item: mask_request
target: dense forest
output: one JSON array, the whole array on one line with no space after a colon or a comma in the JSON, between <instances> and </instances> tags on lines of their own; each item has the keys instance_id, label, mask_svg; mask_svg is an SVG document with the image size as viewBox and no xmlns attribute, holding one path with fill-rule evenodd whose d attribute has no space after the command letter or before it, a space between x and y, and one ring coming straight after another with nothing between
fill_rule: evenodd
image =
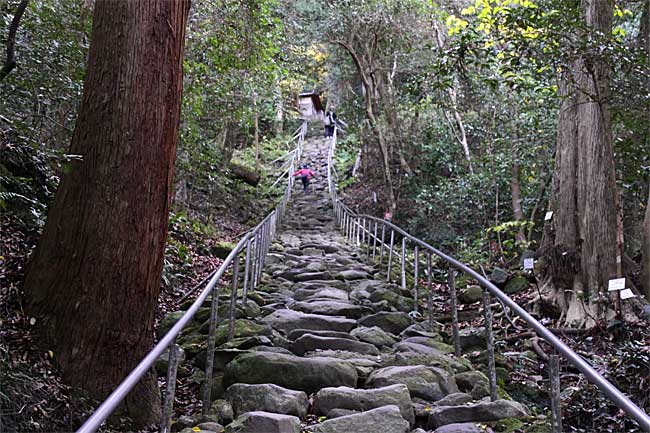
<instances>
[{"instance_id":1,"label":"dense forest","mask_svg":"<svg viewBox=\"0 0 650 433\"><path fill-rule=\"evenodd\" d=\"M566 331L567 343L645 411L650 412L650 202L650 0L191 0L3 0L0 4L0 316L0 432L72 431L80 425L152 348L168 320L225 261L240 240L272 211L285 192L286 157L295 147L295 132L302 124L297 95L313 93L340 119L334 162L341 198L353 211L385 219L475 269L488 269L491 279L546 326ZM565 431L642 431L573 370L564 368ZM158 423L164 378L151 369L127 397L113 431L146 431ZM533 334L524 336L508 316L495 330L509 342L502 352L529 352L544 366L552 349ZM546 408L532 367L504 389L516 400ZM200 380L188 373L180 379L176 414L197 409ZM470 322L480 316L473 280L460 276L456 284ZM311 121L307 138L320 144L323 124ZM525 425L469 431L551 431ZM402 311L418 318L418 270L415 264L415 306ZM443 294L449 275L443 270L433 277ZM611 280L624 278L625 295L610 290ZM324 147L301 162L320 165ZM266 315L277 298L255 301ZM474 363L482 351L467 350L462 356ZM326 180L318 170L312 184L323 188ZM524 259L535 259L532 271L523 272ZM271 291L271 271L261 285Z\"/></svg>"}]
</instances>

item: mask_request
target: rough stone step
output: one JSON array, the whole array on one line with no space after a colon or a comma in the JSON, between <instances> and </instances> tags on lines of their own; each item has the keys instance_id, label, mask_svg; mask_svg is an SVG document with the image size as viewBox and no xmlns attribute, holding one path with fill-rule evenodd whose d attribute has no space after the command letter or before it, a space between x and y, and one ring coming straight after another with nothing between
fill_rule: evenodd
<instances>
[{"instance_id":1,"label":"rough stone step","mask_svg":"<svg viewBox=\"0 0 650 433\"><path fill-rule=\"evenodd\" d=\"M224 370L223 380L225 388L236 383L261 384L268 383L277 385L285 388L313 393L325 387L338 386L356 387L358 375L354 366L349 362L334 358L316 357L308 358L268 352L256 352L258 353L244 354L239 356L229 363Z\"/></svg>"},{"instance_id":2,"label":"rough stone step","mask_svg":"<svg viewBox=\"0 0 650 433\"><path fill-rule=\"evenodd\" d=\"M331 287L324 287L320 288L304 288L298 289L294 292L293 297L296 301L302 301L326 299L346 301L350 299L348 291Z\"/></svg>"},{"instance_id":3,"label":"rough stone step","mask_svg":"<svg viewBox=\"0 0 650 433\"><path fill-rule=\"evenodd\" d=\"M520 418L528 416L528 410L521 404L517 402L508 400L498 400L494 402L482 402L459 406L441 406L433 407L429 413L429 428L437 428L444 425L456 423L463 423L473 421L494 421L506 418Z\"/></svg>"},{"instance_id":4,"label":"rough stone step","mask_svg":"<svg viewBox=\"0 0 650 433\"><path fill-rule=\"evenodd\" d=\"M375 314L367 316L359 320L359 324L368 327L376 326L388 332L398 335L413 322L411 317L408 314L400 312L380 312Z\"/></svg>"},{"instance_id":5,"label":"rough stone step","mask_svg":"<svg viewBox=\"0 0 650 433\"><path fill-rule=\"evenodd\" d=\"M262 321L270 326L287 334L296 329L325 330L344 332L348 332L356 326L356 321L342 316L331 316L314 314L310 314L292 310L278 310L262 318Z\"/></svg>"},{"instance_id":6,"label":"rough stone step","mask_svg":"<svg viewBox=\"0 0 650 433\"><path fill-rule=\"evenodd\" d=\"M317 433L406 433L410 431L409 422L402 417L399 408L394 405L390 405L351 415L344 416L328 420L308 427L310 432Z\"/></svg>"},{"instance_id":7,"label":"rough stone step","mask_svg":"<svg viewBox=\"0 0 650 433\"><path fill-rule=\"evenodd\" d=\"M225 427L224 433L258 433L262 432L267 433L300 433L300 419L294 416L284 415L259 411L245 413L240 416L231 423Z\"/></svg>"},{"instance_id":8,"label":"rough stone step","mask_svg":"<svg viewBox=\"0 0 650 433\"><path fill-rule=\"evenodd\" d=\"M306 334L312 334L317 336L326 337L343 338L347 339L356 340L354 336L348 333L333 331L310 330L304 329L297 329L290 332L287 336L288 339L294 341L302 336Z\"/></svg>"},{"instance_id":9,"label":"rough stone step","mask_svg":"<svg viewBox=\"0 0 650 433\"><path fill-rule=\"evenodd\" d=\"M402 384L406 385L410 392L412 397L417 397L432 402L439 400L448 395L459 391L453 376L445 370L438 368L419 365L417 366L393 366L380 369L373 372L366 381L366 386L370 388L384 387L395 384Z\"/></svg>"},{"instance_id":10,"label":"rough stone step","mask_svg":"<svg viewBox=\"0 0 650 433\"><path fill-rule=\"evenodd\" d=\"M316 350L341 350L368 355L379 355L379 350L373 345L358 341L341 338L323 337L310 334L305 334L293 342L290 348L292 352L302 357L306 352L310 352Z\"/></svg>"},{"instance_id":11,"label":"rough stone step","mask_svg":"<svg viewBox=\"0 0 650 433\"><path fill-rule=\"evenodd\" d=\"M315 300L313 301L305 301L297 302L291 306L292 308L306 313L319 314L330 316L343 316L354 319L359 319L365 314L372 313L372 310L367 309L367 308L344 301L322 300L323 301Z\"/></svg>"},{"instance_id":12,"label":"rough stone step","mask_svg":"<svg viewBox=\"0 0 650 433\"><path fill-rule=\"evenodd\" d=\"M323 388L314 395L313 410L316 415L325 415L329 417L330 412L335 409L345 409L360 412L366 411L388 405L394 405L398 407L402 417L408 421L412 427L415 422L415 418L412 404L408 389L405 385L397 384L381 388L371 389L356 389L344 387Z\"/></svg>"},{"instance_id":13,"label":"rough stone step","mask_svg":"<svg viewBox=\"0 0 650 433\"><path fill-rule=\"evenodd\" d=\"M226 390L225 397L232 406L235 416L238 416L244 413L254 411L259 411L283 414L296 416L303 419L307 413L309 405L308 395L304 392L291 390L272 384L249 384L237 383L232 385Z\"/></svg>"}]
</instances>

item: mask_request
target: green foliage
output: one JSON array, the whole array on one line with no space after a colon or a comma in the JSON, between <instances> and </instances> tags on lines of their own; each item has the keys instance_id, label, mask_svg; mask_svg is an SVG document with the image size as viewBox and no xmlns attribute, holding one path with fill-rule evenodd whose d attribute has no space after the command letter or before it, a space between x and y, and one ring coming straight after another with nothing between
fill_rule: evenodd
<instances>
[{"instance_id":1,"label":"green foliage","mask_svg":"<svg viewBox=\"0 0 650 433\"><path fill-rule=\"evenodd\" d=\"M509 260L517 258L522 251L530 247L532 243L531 241L521 241L517 239L517 234L520 232L525 233L535 224L530 221L507 221L487 228L487 233L494 233L500 241L501 247L506 259Z\"/></svg>"},{"instance_id":2,"label":"green foliage","mask_svg":"<svg viewBox=\"0 0 650 433\"><path fill-rule=\"evenodd\" d=\"M215 231L213 227L204 223L199 219L188 216L186 212L181 211L170 213L169 222L169 229L168 240L165 248L162 279L163 284L167 287L178 287L180 282L184 280L191 272L193 268L194 258L195 253L192 248L193 246L200 245L207 239L215 236Z\"/></svg>"},{"instance_id":3,"label":"green foliage","mask_svg":"<svg viewBox=\"0 0 650 433\"><path fill-rule=\"evenodd\" d=\"M90 27L89 11L85 9L82 1L32 0L28 5L16 35L17 68L0 83L0 209L17 215L27 230L36 230L43 226L49 200L59 181L58 174L62 172L70 157L64 153L72 136L77 107L81 96ZM0 7L0 22L4 23L0 38L0 45L5 47L8 28L19 2L12 0Z\"/></svg>"},{"instance_id":4,"label":"green foliage","mask_svg":"<svg viewBox=\"0 0 650 433\"><path fill-rule=\"evenodd\" d=\"M352 171L358 152L359 142L355 133L351 133L341 137L337 141L337 148L335 156L334 165L336 172L338 175L338 189L343 190L356 181L352 176Z\"/></svg>"}]
</instances>

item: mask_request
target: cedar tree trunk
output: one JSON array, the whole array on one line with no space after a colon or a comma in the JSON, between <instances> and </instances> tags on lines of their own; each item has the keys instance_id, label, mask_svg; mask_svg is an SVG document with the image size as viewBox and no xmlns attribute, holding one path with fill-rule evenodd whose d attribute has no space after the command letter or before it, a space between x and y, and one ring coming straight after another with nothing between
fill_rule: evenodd
<instances>
[{"instance_id":1,"label":"cedar tree trunk","mask_svg":"<svg viewBox=\"0 0 650 433\"><path fill-rule=\"evenodd\" d=\"M611 312L614 305L607 295L608 279L616 277L616 217L618 196L616 190L609 105L610 87L610 67L607 59L593 47L573 62L573 69L561 78L560 94L563 99L558 122L558 136L555 175L551 208L554 212L553 220L545 227L542 254L546 264L544 273L555 289L554 298L562 308L567 325L591 325ZM612 33L613 0L590 0L583 2L584 19L593 31L608 35Z\"/></svg>"},{"instance_id":2,"label":"cedar tree trunk","mask_svg":"<svg viewBox=\"0 0 650 433\"><path fill-rule=\"evenodd\" d=\"M39 245L31 261L25 283L29 313L37 318L44 341L54 353L66 381L87 391L91 396L102 399L119 384L151 348L172 189L172 177L179 132L183 47L190 0L136 0L122 1L98 0L95 5L92 38L81 106L69 153L81 155L82 159L72 163L57 192ZM129 413L139 423L156 422L160 399L154 374L150 374L134 389L126 403Z\"/></svg>"},{"instance_id":3,"label":"cedar tree trunk","mask_svg":"<svg viewBox=\"0 0 650 433\"><path fill-rule=\"evenodd\" d=\"M650 301L650 184L649 186L649 192L643 224L643 235L644 235L642 260L641 283L647 301ZM650 67L650 0L646 0L645 5L641 19L640 42L646 54L647 64ZM650 107L646 107L646 126L648 126L650 119ZM642 141L647 143L650 136L650 130L646 130L646 138Z\"/></svg>"}]
</instances>

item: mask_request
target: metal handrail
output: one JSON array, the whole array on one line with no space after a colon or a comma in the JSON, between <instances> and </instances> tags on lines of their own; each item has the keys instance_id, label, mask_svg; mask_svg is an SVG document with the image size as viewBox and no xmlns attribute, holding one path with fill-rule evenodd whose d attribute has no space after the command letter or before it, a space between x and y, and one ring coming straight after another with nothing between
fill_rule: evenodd
<instances>
[{"instance_id":1,"label":"metal handrail","mask_svg":"<svg viewBox=\"0 0 650 433\"><path fill-rule=\"evenodd\" d=\"M465 264L435 248L426 242L410 234L403 229L389 221L369 215L356 213L346 206L337 195L336 184L332 176L333 159L336 148L336 130L328 153L328 185L333 207L339 224L348 238L360 245L360 232L366 240L369 257L372 240L373 257L378 238L377 233L377 228L380 224L384 233L389 228L391 232L391 252L394 232L403 236L403 246L407 240L416 247L416 251L421 249L442 259L450 265L473 278L491 294L495 296L519 316L543 339L576 368L586 376L587 380L598 387L604 395L631 418L635 420L644 431L650 431L650 416L632 401L609 381L595 370L590 364L562 341L524 309L486 278ZM402 248L402 275L404 275L405 263L405 252ZM390 258L387 273L390 279L391 267ZM374 233L369 229L372 221L375 225ZM415 284L417 290L417 265L415 265L416 280ZM430 257L428 261L429 268L431 268ZM384 243L383 239L379 242Z\"/></svg>"},{"instance_id":2,"label":"metal handrail","mask_svg":"<svg viewBox=\"0 0 650 433\"><path fill-rule=\"evenodd\" d=\"M277 205L264 219L242 237L185 313L128 375L110 395L93 413L76 432L79 433L94 433L115 410L129 393L152 367L158 358L169 348L169 356L170 360L167 375L167 384L160 429L160 433L168 433L170 429L174 398L176 371L178 366L179 348L175 344L175 339L188 324L211 294L212 302L209 327L206 375L203 398L203 412L207 412L211 398L211 380L216 336L218 297L218 283L230 267L233 272L228 339L232 338L237 298L237 285L239 278L239 255L244 254L243 290L241 303L245 304L248 291L255 289L259 283L266 256L272 239L285 214L286 207L290 199L295 180L293 176L289 176L283 197ZM301 156L307 129L307 120L304 120L292 139L299 138L292 155L289 172L293 172Z\"/></svg>"}]
</instances>

